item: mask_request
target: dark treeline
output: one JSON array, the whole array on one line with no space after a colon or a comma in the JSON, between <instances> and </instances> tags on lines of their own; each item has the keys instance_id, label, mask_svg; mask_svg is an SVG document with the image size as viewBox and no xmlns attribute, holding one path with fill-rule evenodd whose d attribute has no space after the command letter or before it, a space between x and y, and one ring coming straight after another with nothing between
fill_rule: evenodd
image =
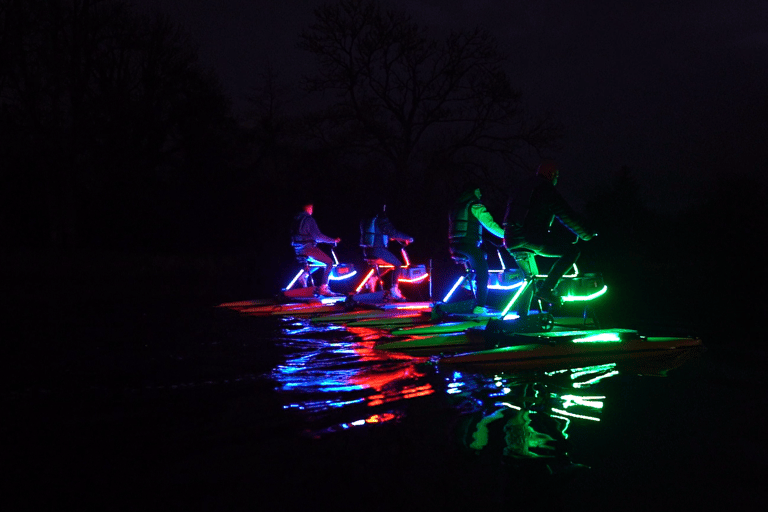
<instances>
[{"instance_id":1,"label":"dark treeline","mask_svg":"<svg viewBox=\"0 0 768 512\"><path fill-rule=\"evenodd\" d=\"M14 185L2 189L3 238L10 244L71 249L86 246L128 247L185 244L195 237L192 226L205 223L204 211L216 211L215 194L234 179L230 157L240 131L228 115L228 104L213 75L199 68L195 46L170 20L159 17L151 19L138 16L120 2L99 0L28 2L3 0L0 4L2 66L0 70L3 175Z\"/></svg>"},{"instance_id":2,"label":"dark treeline","mask_svg":"<svg viewBox=\"0 0 768 512\"><path fill-rule=\"evenodd\" d=\"M290 109L296 96L271 68L254 88L251 112L236 118L214 74L199 65L195 43L167 17L138 15L120 0L0 0L0 164L5 184L0 202L3 245L8 248L142 250L222 255L245 254L261 263L261 276L251 277L274 288L274 268L291 260L287 229L300 199L314 197L319 225L326 234L343 237L341 254L357 258L357 221L367 210L386 202L394 222L418 240L411 250L416 258L446 257L446 210L462 183L470 179L483 185L491 212L500 219L508 193L558 142L562 130L556 121L527 113L521 93L512 87L494 37L478 29L435 38L405 13L382 10L375 2L341 2L318 9L315 23L298 36L300 46L317 57L318 67L303 83L305 94L321 98L299 112ZM743 292L739 272L759 267L755 254L734 255L730 249L765 231L765 188L746 177L714 188L708 202L675 214L652 213L634 182L639 171L615 170L605 189L594 191L586 210L602 234L585 252L585 261L605 273L629 299L654 293L665 304L687 299L697 304L718 300L724 311L733 311L725 299Z\"/></svg>"}]
</instances>

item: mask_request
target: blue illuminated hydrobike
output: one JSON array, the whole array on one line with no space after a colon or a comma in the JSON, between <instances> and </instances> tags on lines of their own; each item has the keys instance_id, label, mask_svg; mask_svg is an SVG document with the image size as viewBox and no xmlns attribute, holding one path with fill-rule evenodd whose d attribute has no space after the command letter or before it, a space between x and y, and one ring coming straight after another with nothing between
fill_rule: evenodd
<instances>
[{"instance_id":1,"label":"blue illuminated hydrobike","mask_svg":"<svg viewBox=\"0 0 768 512\"><path fill-rule=\"evenodd\" d=\"M557 291L563 302L559 305L546 304L535 298L535 283L547 276L535 274L524 274L518 269L498 269L490 273L488 287L501 295L500 309L487 315L472 315L472 301L453 300L456 289L470 281L468 272L460 277L442 301L408 302L389 300L385 292L375 287L387 269L372 267L349 295L334 297L317 297L310 286L294 287L300 274L283 291L283 300L234 302L221 305L249 315L262 316L307 317L312 324L336 323L368 340L376 340L376 349L419 355L440 356L442 364L489 368L500 367L530 368L576 366L599 362L671 355L701 346L701 339L693 337L646 336L632 329L603 328L597 320L592 306L608 290L599 274L582 274L576 269L561 280ZM423 266L414 266L402 275L419 283L431 276ZM337 265L334 276L355 275L353 265Z\"/></svg>"}]
</instances>

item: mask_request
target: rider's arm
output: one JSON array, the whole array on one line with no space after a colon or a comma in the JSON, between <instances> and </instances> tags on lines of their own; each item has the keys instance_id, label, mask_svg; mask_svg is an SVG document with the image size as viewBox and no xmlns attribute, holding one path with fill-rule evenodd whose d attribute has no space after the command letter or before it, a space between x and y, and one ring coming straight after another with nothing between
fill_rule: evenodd
<instances>
[{"instance_id":1,"label":"rider's arm","mask_svg":"<svg viewBox=\"0 0 768 512\"><path fill-rule=\"evenodd\" d=\"M398 240L402 241L406 243L413 243L413 238L406 234L396 229L392 223L388 218L380 219L379 226L382 232L388 236L392 239Z\"/></svg>"},{"instance_id":2,"label":"rider's arm","mask_svg":"<svg viewBox=\"0 0 768 512\"><path fill-rule=\"evenodd\" d=\"M591 239L594 235L594 230L572 209L561 195L553 188L551 195L551 205L552 211L559 221L577 236L586 241Z\"/></svg>"},{"instance_id":3,"label":"rider's arm","mask_svg":"<svg viewBox=\"0 0 768 512\"><path fill-rule=\"evenodd\" d=\"M471 212L485 228L487 230L496 237L504 238L504 231L502 227L497 224L490 213L482 203L477 203L471 206Z\"/></svg>"},{"instance_id":4,"label":"rider's arm","mask_svg":"<svg viewBox=\"0 0 768 512\"><path fill-rule=\"evenodd\" d=\"M306 223L305 227L310 235L314 238L316 243L336 243L337 240L328 236L324 234L320 231L314 218L312 217L308 217L305 222Z\"/></svg>"}]
</instances>

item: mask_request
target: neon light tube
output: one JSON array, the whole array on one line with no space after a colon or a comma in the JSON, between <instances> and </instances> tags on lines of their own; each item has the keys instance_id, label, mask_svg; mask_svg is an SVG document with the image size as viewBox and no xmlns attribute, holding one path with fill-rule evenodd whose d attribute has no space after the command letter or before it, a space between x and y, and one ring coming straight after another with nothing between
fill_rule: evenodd
<instances>
[{"instance_id":1,"label":"neon light tube","mask_svg":"<svg viewBox=\"0 0 768 512\"><path fill-rule=\"evenodd\" d=\"M405 311L414 310L430 310L432 306L428 304L424 305L395 305L391 308L399 311L403 310Z\"/></svg>"},{"instance_id":2,"label":"neon light tube","mask_svg":"<svg viewBox=\"0 0 768 512\"><path fill-rule=\"evenodd\" d=\"M405 265L401 268L406 268L410 266L410 262L406 252L404 248L401 248L401 253L405 262Z\"/></svg>"},{"instance_id":3,"label":"neon light tube","mask_svg":"<svg viewBox=\"0 0 768 512\"><path fill-rule=\"evenodd\" d=\"M563 296L562 299L565 302L585 301L589 301L601 296L607 292L607 285L604 285L602 289L598 291L588 295L582 296L575 295L571 295Z\"/></svg>"},{"instance_id":4,"label":"neon light tube","mask_svg":"<svg viewBox=\"0 0 768 512\"><path fill-rule=\"evenodd\" d=\"M519 287L518 291L515 294L502 312L501 315L502 318L505 317L513 305L517 300L523 292L525 290L526 290L532 281L523 281L524 285Z\"/></svg>"},{"instance_id":5,"label":"neon light tube","mask_svg":"<svg viewBox=\"0 0 768 512\"><path fill-rule=\"evenodd\" d=\"M346 296L343 296L339 297L325 297L319 300L323 304L334 304L340 301L342 301L346 300Z\"/></svg>"},{"instance_id":6,"label":"neon light tube","mask_svg":"<svg viewBox=\"0 0 768 512\"><path fill-rule=\"evenodd\" d=\"M497 254L501 263L502 271L507 269L505 265L499 249L497 249Z\"/></svg>"},{"instance_id":7,"label":"neon light tube","mask_svg":"<svg viewBox=\"0 0 768 512\"><path fill-rule=\"evenodd\" d=\"M566 394L559 397L563 402L563 408L566 409L575 405L580 405L597 409L602 409L604 404L605 396L582 396Z\"/></svg>"},{"instance_id":8,"label":"neon light tube","mask_svg":"<svg viewBox=\"0 0 768 512\"><path fill-rule=\"evenodd\" d=\"M356 275L358 271L353 271L348 274L341 276L337 276L329 275L329 280L340 281L348 279Z\"/></svg>"},{"instance_id":9,"label":"neon light tube","mask_svg":"<svg viewBox=\"0 0 768 512\"><path fill-rule=\"evenodd\" d=\"M304 273L304 269L301 269L297 274L291 281L285 289L288 290L292 288L292 287L303 273Z\"/></svg>"},{"instance_id":10,"label":"neon light tube","mask_svg":"<svg viewBox=\"0 0 768 512\"><path fill-rule=\"evenodd\" d=\"M359 293L360 291L363 287L368 281L374 272L374 269L370 269L370 270L363 280L361 282L356 289L356 293Z\"/></svg>"},{"instance_id":11,"label":"neon light tube","mask_svg":"<svg viewBox=\"0 0 768 512\"><path fill-rule=\"evenodd\" d=\"M411 283L418 283L423 281L429 277L428 273L419 277L410 279L406 278L398 278L398 282Z\"/></svg>"},{"instance_id":12,"label":"neon light tube","mask_svg":"<svg viewBox=\"0 0 768 512\"><path fill-rule=\"evenodd\" d=\"M498 402L498 403L494 405L500 405L509 408L514 409L519 411L523 409L522 408L518 406L512 404L508 402Z\"/></svg>"},{"instance_id":13,"label":"neon light tube","mask_svg":"<svg viewBox=\"0 0 768 512\"><path fill-rule=\"evenodd\" d=\"M573 343L605 342L617 342L621 341L618 333L600 333L594 335L578 338L573 339Z\"/></svg>"},{"instance_id":14,"label":"neon light tube","mask_svg":"<svg viewBox=\"0 0 768 512\"><path fill-rule=\"evenodd\" d=\"M578 268L577 268L576 264L573 264L572 267L574 271L572 274L567 274L563 275L563 278L570 278L577 277L579 274ZM539 278L545 278L549 276L546 274L538 274L534 277Z\"/></svg>"},{"instance_id":15,"label":"neon light tube","mask_svg":"<svg viewBox=\"0 0 768 512\"><path fill-rule=\"evenodd\" d=\"M587 367L579 368L571 370L571 379L574 380L583 376L597 373L605 371L612 369L616 367L616 363L608 363L610 364L599 365L595 365Z\"/></svg>"},{"instance_id":16,"label":"neon light tube","mask_svg":"<svg viewBox=\"0 0 768 512\"><path fill-rule=\"evenodd\" d=\"M446 296L444 297L442 302L448 302L449 299L457 288L459 287L466 277L466 275L460 277L450 290Z\"/></svg>"},{"instance_id":17,"label":"neon light tube","mask_svg":"<svg viewBox=\"0 0 768 512\"><path fill-rule=\"evenodd\" d=\"M619 370L614 370L607 373L593 378L587 381L581 382L577 382L573 383L573 387L577 389L590 386L593 384L598 382L603 379L614 376L619 374Z\"/></svg>"},{"instance_id":18,"label":"neon light tube","mask_svg":"<svg viewBox=\"0 0 768 512\"><path fill-rule=\"evenodd\" d=\"M512 290L521 286L526 282L524 281L520 281L511 285L488 285L488 289L501 290Z\"/></svg>"},{"instance_id":19,"label":"neon light tube","mask_svg":"<svg viewBox=\"0 0 768 512\"><path fill-rule=\"evenodd\" d=\"M577 418L590 420L599 422L601 420L599 418L591 417L572 413L561 410L554 408L550 409L554 412L567 416Z\"/></svg>"}]
</instances>

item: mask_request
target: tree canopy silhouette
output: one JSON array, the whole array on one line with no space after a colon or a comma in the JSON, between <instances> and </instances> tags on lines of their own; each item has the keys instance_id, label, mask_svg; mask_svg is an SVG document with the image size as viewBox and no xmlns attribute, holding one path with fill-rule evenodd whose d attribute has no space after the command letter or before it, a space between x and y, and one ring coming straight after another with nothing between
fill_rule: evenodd
<instances>
[{"instance_id":1,"label":"tree canopy silhouette","mask_svg":"<svg viewBox=\"0 0 768 512\"><path fill-rule=\"evenodd\" d=\"M315 22L301 33L300 47L317 56L320 69L306 78L305 85L311 91L333 94L332 100L315 120L315 135L325 143L375 157L379 162L384 161L389 183L400 187L407 179L420 188L427 184L463 179L468 172L493 183L493 167L503 175L496 180L501 184L512 169L525 167L526 150L545 148L555 142L559 134L558 125L549 119L534 120L524 112L520 92L513 88L504 67L505 59L491 34L481 29L455 31L440 39L433 36L404 12L383 9L376 1L343 0L315 10ZM495 157L497 164L489 163Z\"/></svg>"},{"instance_id":2,"label":"tree canopy silhouette","mask_svg":"<svg viewBox=\"0 0 768 512\"><path fill-rule=\"evenodd\" d=\"M161 242L173 239L191 211L186 199L222 154L228 123L228 103L213 76L199 67L196 48L181 29L165 17L144 17L137 14L122 0L78 0L39 2L0 0L0 53L3 65L0 69L0 132L6 142L0 150L3 172L13 177L17 187L3 195L2 215L15 221L5 223L7 238L23 244L67 246L106 241L135 244L151 238Z\"/></svg>"}]
</instances>

